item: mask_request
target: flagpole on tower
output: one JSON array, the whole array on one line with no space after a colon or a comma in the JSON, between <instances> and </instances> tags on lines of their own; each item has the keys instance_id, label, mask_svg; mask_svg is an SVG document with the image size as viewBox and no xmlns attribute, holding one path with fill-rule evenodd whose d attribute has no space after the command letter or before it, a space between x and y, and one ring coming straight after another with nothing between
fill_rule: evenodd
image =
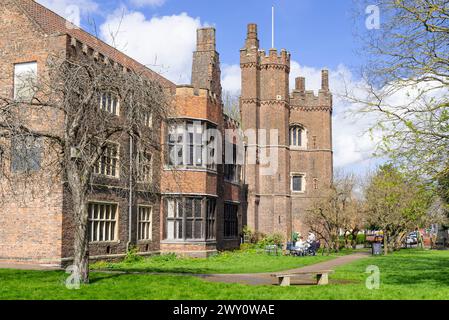
<instances>
[{"instance_id":1,"label":"flagpole on tower","mask_svg":"<svg viewBox=\"0 0 449 320\"><path fill-rule=\"evenodd\" d=\"M274 48L274 6L272 6L271 9L271 47Z\"/></svg>"}]
</instances>

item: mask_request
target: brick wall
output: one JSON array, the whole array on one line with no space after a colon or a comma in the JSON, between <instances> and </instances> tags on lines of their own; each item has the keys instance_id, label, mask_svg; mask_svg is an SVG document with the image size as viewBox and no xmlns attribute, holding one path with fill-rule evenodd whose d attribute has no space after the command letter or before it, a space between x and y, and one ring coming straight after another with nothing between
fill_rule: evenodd
<instances>
[{"instance_id":1,"label":"brick wall","mask_svg":"<svg viewBox=\"0 0 449 320\"><path fill-rule=\"evenodd\" d=\"M48 263L58 263L61 257L62 237L61 231L62 221L62 190L60 179L49 174L41 173L35 175L27 185L13 184L12 189L10 183L4 178L1 182L3 193L0 210L0 259L24 261L38 261ZM13 98L13 84L14 64L19 63L36 61L38 68L38 80L46 76L46 63L49 54L65 54L66 36L47 36L16 7L12 0L4 0L0 4L0 95ZM30 109L30 125L37 127L42 130L52 130L53 126L57 126L57 121L39 121L33 116L34 111ZM51 157L49 150L44 148L45 157L43 161L48 161ZM12 174L9 178L17 179L16 175ZM10 163L5 163L5 168L9 168Z\"/></svg>"}]
</instances>

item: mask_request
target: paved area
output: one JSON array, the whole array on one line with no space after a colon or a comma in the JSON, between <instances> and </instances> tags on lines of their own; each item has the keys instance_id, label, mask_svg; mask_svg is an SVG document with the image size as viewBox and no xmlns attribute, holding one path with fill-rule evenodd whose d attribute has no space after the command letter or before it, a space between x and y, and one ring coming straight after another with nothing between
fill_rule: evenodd
<instances>
[{"instance_id":1,"label":"paved area","mask_svg":"<svg viewBox=\"0 0 449 320\"><path fill-rule=\"evenodd\" d=\"M213 282L233 283L237 283L249 285L277 285L277 279L271 276L273 274L305 272L308 272L324 270L332 270L337 267L368 257L370 253L357 253L340 257L327 261L303 267L279 272L248 274L225 274L197 275L199 277L205 280ZM311 276L305 275L296 280L292 280L292 284L315 284L315 280ZM330 283L335 283L338 281L333 281L330 275ZM302 259L299 256L298 259Z\"/></svg>"},{"instance_id":2,"label":"paved area","mask_svg":"<svg viewBox=\"0 0 449 320\"><path fill-rule=\"evenodd\" d=\"M56 270L60 270L62 269L58 266L54 265L36 264L18 263L0 262L0 269L7 269L26 270L43 271Z\"/></svg>"}]
</instances>

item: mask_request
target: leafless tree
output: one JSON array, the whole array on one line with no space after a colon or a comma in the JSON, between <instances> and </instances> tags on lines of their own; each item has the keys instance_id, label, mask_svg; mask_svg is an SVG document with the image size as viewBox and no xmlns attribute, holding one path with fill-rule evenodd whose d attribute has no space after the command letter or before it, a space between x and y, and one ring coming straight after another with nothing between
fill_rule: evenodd
<instances>
[{"instance_id":1,"label":"leafless tree","mask_svg":"<svg viewBox=\"0 0 449 320\"><path fill-rule=\"evenodd\" d=\"M362 229L364 221L362 206L362 201L358 199L355 194L356 178L351 174L340 173L335 176L332 186L324 192L322 197L314 200L312 208L305 217L305 222L309 229L323 239L329 251L339 251L339 238L342 231L347 236L352 235L354 240Z\"/></svg>"},{"instance_id":2,"label":"leafless tree","mask_svg":"<svg viewBox=\"0 0 449 320\"><path fill-rule=\"evenodd\" d=\"M240 123L241 118L240 114L239 101L239 96L232 93L228 91L224 91L223 94L224 114L228 116L230 118Z\"/></svg>"},{"instance_id":3,"label":"leafless tree","mask_svg":"<svg viewBox=\"0 0 449 320\"><path fill-rule=\"evenodd\" d=\"M74 239L74 268L84 283L89 282L88 249L88 198L98 174L116 174L121 171L128 173L136 182L140 176L148 174L148 161L158 161L158 155L161 150L160 135L161 124L170 116L171 111L169 94L147 69L143 68L136 70L127 69L104 57L85 54L79 50L67 57L52 56L48 59L45 73L40 74L38 79L32 75L26 75L20 82L23 87L18 89L15 98L0 97L0 148L3 160L2 169L2 195L4 199L10 199L12 193L26 192L28 198L29 190L49 190L52 184L61 184L69 190L73 206L73 216L75 224ZM125 140L132 142L137 151L136 159L130 159L125 163L116 157L118 149L114 143ZM158 193L157 189L151 180L146 180L145 188L147 192ZM47 188L41 188L43 183L47 184ZM134 162L139 162L134 166L129 164Z\"/></svg>"}]
</instances>

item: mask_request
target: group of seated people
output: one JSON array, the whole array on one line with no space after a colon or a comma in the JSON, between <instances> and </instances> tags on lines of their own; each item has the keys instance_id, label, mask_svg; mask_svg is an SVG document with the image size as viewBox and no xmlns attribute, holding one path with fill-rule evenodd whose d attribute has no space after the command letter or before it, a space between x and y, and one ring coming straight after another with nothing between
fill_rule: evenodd
<instances>
[{"instance_id":1,"label":"group of seated people","mask_svg":"<svg viewBox=\"0 0 449 320\"><path fill-rule=\"evenodd\" d=\"M292 250L297 251L305 251L312 244L316 241L316 237L314 233L310 232L309 233L306 241L304 241L304 239L301 235L298 240L299 241L296 241L292 249Z\"/></svg>"}]
</instances>

